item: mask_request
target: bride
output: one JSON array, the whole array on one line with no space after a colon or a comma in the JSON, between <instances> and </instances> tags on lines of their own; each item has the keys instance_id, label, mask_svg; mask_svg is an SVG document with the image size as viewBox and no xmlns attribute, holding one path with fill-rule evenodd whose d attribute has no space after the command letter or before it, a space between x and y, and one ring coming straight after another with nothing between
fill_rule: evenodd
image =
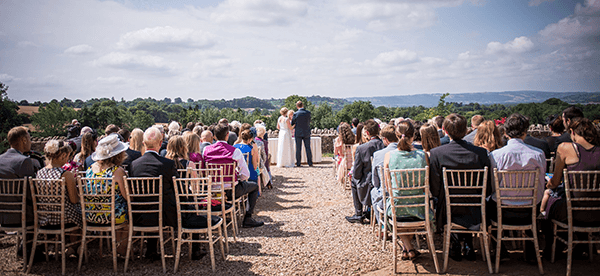
<instances>
[{"instance_id":1,"label":"bride","mask_svg":"<svg viewBox=\"0 0 600 276\"><path fill-rule=\"evenodd\" d=\"M293 111L283 107L280 111L281 115L278 120L277 127L279 130L277 157L277 167L292 167L294 164L293 146L292 137L292 132L291 119L293 115Z\"/></svg>"}]
</instances>

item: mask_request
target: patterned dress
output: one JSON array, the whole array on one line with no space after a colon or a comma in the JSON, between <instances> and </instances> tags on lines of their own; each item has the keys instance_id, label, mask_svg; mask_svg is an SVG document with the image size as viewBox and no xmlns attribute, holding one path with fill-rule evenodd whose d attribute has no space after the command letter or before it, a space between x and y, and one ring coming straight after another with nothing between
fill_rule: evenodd
<instances>
[{"instance_id":1,"label":"patterned dress","mask_svg":"<svg viewBox=\"0 0 600 276\"><path fill-rule=\"evenodd\" d=\"M82 218L80 205L71 203L69 199L69 192L64 185L65 193L65 224L76 224L81 227L82 223ZM43 168L38 171L35 178L42 179L62 179L62 174L66 171L62 168L57 167L53 168ZM60 225L60 215L56 214L40 214L39 221L40 226L56 225ZM59 190L57 186L50 187L49 192L56 195L59 194ZM39 182L39 186L50 185L50 182ZM60 207L56 206L55 208L47 208L45 209L60 210ZM39 199L49 204L49 200L46 199L45 201L43 197ZM58 199L51 201L59 203Z\"/></svg>"},{"instance_id":2,"label":"patterned dress","mask_svg":"<svg viewBox=\"0 0 600 276\"><path fill-rule=\"evenodd\" d=\"M127 202L122 195L118 184L113 186L112 180L88 180L87 187L88 191L94 191L97 189L108 189L107 191L109 194L111 188L115 188L115 223L118 224L124 223L127 219ZM106 213L86 213L86 222L98 224L110 224L110 204L86 204L86 210L106 210ZM86 178L113 178L114 173L119 167L115 166L94 174L91 166L86 172Z\"/></svg>"},{"instance_id":3,"label":"patterned dress","mask_svg":"<svg viewBox=\"0 0 600 276\"><path fill-rule=\"evenodd\" d=\"M422 150L404 151L397 150L390 152L389 169L392 170L411 169L424 168L427 166L425 154ZM398 218L404 220L425 220L425 211L423 206L417 207L400 207L396 208L396 213ZM394 196L397 197L417 195L422 194L422 189L416 189L414 190L398 190L394 191ZM423 199L408 198L406 199L400 198L395 200L395 204L423 204ZM391 199L387 198L387 207L388 216L393 216L391 205ZM396 175L392 174L391 179L391 185L395 188L399 187L398 183L396 180ZM421 174L421 178L417 180L421 182L425 181L425 174ZM433 221L434 217L433 211L430 208L430 220ZM411 182L413 177L409 177L404 179L405 182ZM407 177L407 175L403 175L403 177Z\"/></svg>"}]
</instances>

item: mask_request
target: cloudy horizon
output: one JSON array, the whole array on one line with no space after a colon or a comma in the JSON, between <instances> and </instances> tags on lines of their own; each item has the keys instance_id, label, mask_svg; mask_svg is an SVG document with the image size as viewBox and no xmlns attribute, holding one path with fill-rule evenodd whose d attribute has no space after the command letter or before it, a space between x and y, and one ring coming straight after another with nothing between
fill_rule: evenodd
<instances>
[{"instance_id":1,"label":"cloudy horizon","mask_svg":"<svg viewBox=\"0 0 600 276\"><path fill-rule=\"evenodd\" d=\"M512 0L508 1L462 0L410 0L402 1L380 0L334 0L330 1L274 0L149 1L135 0L112 1L84 0L27 1L5 0L0 5L0 82L9 86L9 98L14 100L45 101L56 99L124 98L130 100L137 98L228 99L251 96L263 99L282 98L295 94L306 96L317 95L341 98L354 97L404 95L423 93L457 93L531 90L561 92L600 92L600 0Z\"/></svg>"}]
</instances>

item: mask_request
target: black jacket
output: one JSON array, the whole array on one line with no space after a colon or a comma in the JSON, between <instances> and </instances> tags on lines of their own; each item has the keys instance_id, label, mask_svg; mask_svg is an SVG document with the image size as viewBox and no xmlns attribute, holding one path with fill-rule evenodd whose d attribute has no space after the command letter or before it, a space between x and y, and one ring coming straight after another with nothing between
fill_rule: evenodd
<instances>
[{"instance_id":1,"label":"black jacket","mask_svg":"<svg viewBox=\"0 0 600 276\"><path fill-rule=\"evenodd\" d=\"M300 137L298 138L306 137L310 137L311 135L310 123L311 119L311 112L303 108L299 108L298 111L294 113L291 124L296 126L295 127L295 137Z\"/></svg>"}]
</instances>

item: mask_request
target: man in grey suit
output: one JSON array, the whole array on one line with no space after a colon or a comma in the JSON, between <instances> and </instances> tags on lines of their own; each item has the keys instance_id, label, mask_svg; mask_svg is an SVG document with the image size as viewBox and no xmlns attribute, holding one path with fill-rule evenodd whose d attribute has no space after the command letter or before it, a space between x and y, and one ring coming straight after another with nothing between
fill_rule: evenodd
<instances>
[{"instance_id":1,"label":"man in grey suit","mask_svg":"<svg viewBox=\"0 0 600 276\"><path fill-rule=\"evenodd\" d=\"M199 152L202 154L205 147L210 145L212 144L213 136L212 132L208 130L206 130L201 133L201 143L199 147Z\"/></svg>"},{"instance_id":2,"label":"man in grey suit","mask_svg":"<svg viewBox=\"0 0 600 276\"><path fill-rule=\"evenodd\" d=\"M381 175L385 157L387 153L398 149L398 139L395 133L395 125L388 125L382 129L380 135L384 144L386 147L382 149L377 151L373 154L372 173L372 180L373 188L371 191L371 196L372 206L376 219L379 220L379 214L376 207L378 206L383 209L384 204L383 200L383 193L386 192L383 188L381 184L385 176Z\"/></svg>"},{"instance_id":3,"label":"man in grey suit","mask_svg":"<svg viewBox=\"0 0 600 276\"><path fill-rule=\"evenodd\" d=\"M373 153L385 147L384 146L383 141L378 137L380 129L378 124L371 118L364 123L369 142L359 145L356 150L353 168L353 174L351 188L355 210L355 216L346 216L346 220L352 223L360 222L361 223L365 223L364 219L366 218L363 211L363 207L367 206L371 206L371 202L370 191L372 187L372 172L371 157L373 157Z\"/></svg>"},{"instance_id":4,"label":"man in grey suit","mask_svg":"<svg viewBox=\"0 0 600 276\"><path fill-rule=\"evenodd\" d=\"M312 158L312 154L310 146L310 142L311 132L310 127L311 115L311 111L305 110L302 101L298 101L296 104L298 111L294 113L291 124L295 126L296 157L296 166L299 167L301 166L301 148L303 141L304 143L305 150L307 157L307 162L309 166L313 166Z\"/></svg>"}]
</instances>

